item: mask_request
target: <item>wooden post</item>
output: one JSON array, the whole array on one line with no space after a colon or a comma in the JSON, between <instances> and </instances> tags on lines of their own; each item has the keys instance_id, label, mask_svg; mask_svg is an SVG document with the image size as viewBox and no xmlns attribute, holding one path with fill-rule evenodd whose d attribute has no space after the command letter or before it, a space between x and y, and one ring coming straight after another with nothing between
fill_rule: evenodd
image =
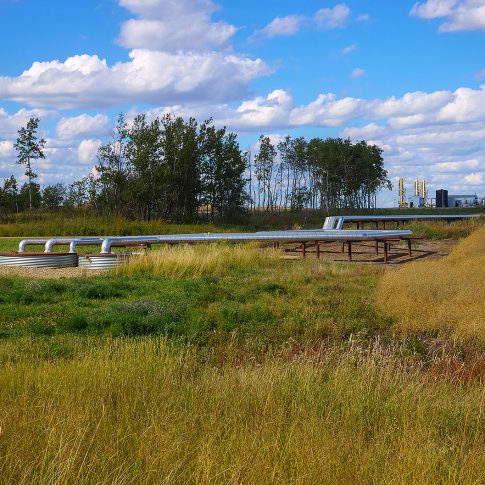
<instances>
[{"instance_id":1,"label":"wooden post","mask_svg":"<svg viewBox=\"0 0 485 485\"><path fill-rule=\"evenodd\" d=\"M348 249L348 260L351 261L352 261L352 243L349 239L349 241L347 241Z\"/></svg>"},{"instance_id":2,"label":"wooden post","mask_svg":"<svg viewBox=\"0 0 485 485\"><path fill-rule=\"evenodd\" d=\"M317 259L320 259L320 244L317 240L316 245L316 251Z\"/></svg>"},{"instance_id":3,"label":"wooden post","mask_svg":"<svg viewBox=\"0 0 485 485\"><path fill-rule=\"evenodd\" d=\"M410 256L412 255L411 240L412 239L407 239L408 249L408 255Z\"/></svg>"},{"instance_id":4,"label":"wooden post","mask_svg":"<svg viewBox=\"0 0 485 485\"><path fill-rule=\"evenodd\" d=\"M375 245L376 255L380 254L379 253L379 241L377 240L375 241Z\"/></svg>"},{"instance_id":5,"label":"wooden post","mask_svg":"<svg viewBox=\"0 0 485 485\"><path fill-rule=\"evenodd\" d=\"M386 227L386 223L387 222L383 221L383 228L385 231Z\"/></svg>"},{"instance_id":6,"label":"wooden post","mask_svg":"<svg viewBox=\"0 0 485 485\"><path fill-rule=\"evenodd\" d=\"M345 251L345 241L343 241L342 244L342 253L346 252Z\"/></svg>"},{"instance_id":7,"label":"wooden post","mask_svg":"<svg viewBox=\"0 0 485 485\"><path fill-rule=\"evenodd\" d=\"M302 244L302 255L304 259L306 256L306 244L304 241Z\"/></svg>"},{"instance_id":8,"label":"wooden post","mask_svg":"<svg viewBox=\"0 0 485 485\"><path fill-rule=\"evenodd\" d=\"M388 242L386 241L384 241L384 263L388 264Z\"/></svg>"}]
</instances>

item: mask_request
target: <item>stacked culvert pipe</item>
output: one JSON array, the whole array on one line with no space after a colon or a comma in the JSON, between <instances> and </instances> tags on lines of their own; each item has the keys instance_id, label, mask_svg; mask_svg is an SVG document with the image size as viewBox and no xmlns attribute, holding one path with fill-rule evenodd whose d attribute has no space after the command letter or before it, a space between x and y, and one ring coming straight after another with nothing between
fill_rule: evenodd
<instances>
[{"instance_id":1,"label":"stacked culvert pipe","mask_svg":"<svg viewBox=\"0 0 485 485\"><path fill-rule=\"evenodd\" d=\"M87 254L79 255L78 262L80 268L88 270L107 270L115 268L120 265L128 262L132 255L125 253L113 253L109 254Z\"/></svg>"},{"instance_id":2,"label":"stacked culvert pipe","mask_svg":"<svg viewBox=\"0 0 485 485\"><path fill-rule=\"evenodd\" d=\"M35 253L25 252L23 253L0 253L0 266L26 267L45 268L55 268L78 267L78 255L75 253Z\"/></svg>"}]
</instances>

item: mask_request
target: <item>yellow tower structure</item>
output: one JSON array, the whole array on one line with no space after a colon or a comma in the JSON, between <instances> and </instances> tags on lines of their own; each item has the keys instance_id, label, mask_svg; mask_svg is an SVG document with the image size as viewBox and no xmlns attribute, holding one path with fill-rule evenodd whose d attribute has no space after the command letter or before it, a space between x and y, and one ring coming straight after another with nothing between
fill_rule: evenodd
<instances>
[{"instance_id":1,"label":"yellow tower structure","mask_svg":"<svg viewBox=\"0 0 485 485\"><path fill-rule=\"evenodd\" d=\"M401 178L399 180L399 207L402 208L406 208L409 206L408 205L405 200L405 191L404 180L405 179Z\"/></svg>"},{"instance_id":2,"label":"yellow tower structure","mask_svg":"<svg viewBox=\"0 0 485 485\"><path fill-rule=\"evenodd\" d=\"M421 185L421 194L424 201L425 207L427 204L427 184L425 180L422 180Z\"/></svg>"},{"instance_id":3,"label":"yellow tower structure","mask_svg":"<svg viewBox=\"0 0 485 485\"><path fill-rule=\"evenodd\" d=\"M420 193L420 181L417 179L415 179L414 184L414 196L419 197Z\"/></svg>"}]
</instances>

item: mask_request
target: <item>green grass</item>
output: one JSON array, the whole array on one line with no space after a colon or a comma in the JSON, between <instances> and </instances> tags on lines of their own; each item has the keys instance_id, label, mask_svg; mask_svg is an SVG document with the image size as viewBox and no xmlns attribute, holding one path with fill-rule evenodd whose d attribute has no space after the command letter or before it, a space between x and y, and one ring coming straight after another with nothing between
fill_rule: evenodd
<instances>
[{"instance_id":1,"label":"green grass","mask_svg":"<svg viewBox=\"0 0 485 485\"><path fill-rule=\"evenodd\" d=\"M0 483L168 483L293 483L297 484L346 483L482 483L485 464L485 357L483 344L443 332L431 332L424 318L408 337L399 334L399 317L380 308L378 288L386 278L400 280L397 272L357 264L329 263L313 259L284 261L253 246L212 245L162 248L119 270L87 278L40 280L12 276L0 278ZM481 241L480 231L463 243L467 256L473 255ZM434 276L413 270L406 282L427 281ZM468 232L471 227L458 225L452 236ZM435 305L429 297L419 307ZM423 229L442 233L443 227ZM456 272L463 262L455 258ZM176 228L186 233L187 226Z\"/></svg>"},{"instance_id":2,"label":"green grass","mask_svg":"<svg viewBox=\"0 0 485 485\"><path fill-rule=\"evenodd\" d=\"M379 272L373 268L348 265L337 265L311 260L284 261L274 258L272 253L254 256L261 261L256 267L247 264L248 259L234 263L234 253L248 251L250 261L256 249L238 249L228 245L225 259L220 260L216 266L202 266L194 258L193 265L179 264L188 248L175 249L179 263L165 263L163 277L149 266L145 275L137 270L130 277L131 267L120 270L122 274L102 275L90 278L51 280L31 280L16 277L0 278L0 335L6 338L33 335L55 335L66 334L127 336L150 335L169 335L184 341L206 345L221 344L235 338L239 340L252 340L256 345L271 346L293 338L301 342L314 341L324 338L345 338L353 332L371 333L388 325L389 321L375 314L370 298L371 290L375 286ZM199 248L214 255L221 248Z\"/></svg>"}]
</instances>

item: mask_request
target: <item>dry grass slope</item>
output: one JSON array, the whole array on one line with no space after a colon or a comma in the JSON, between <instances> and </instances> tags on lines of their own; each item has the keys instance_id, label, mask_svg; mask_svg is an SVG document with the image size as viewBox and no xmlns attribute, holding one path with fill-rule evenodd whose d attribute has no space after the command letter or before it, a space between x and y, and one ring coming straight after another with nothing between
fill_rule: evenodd
<instances>
[{"instance_id":1,"label":"dry grass slope","mask_svg":"<svg viewBox=\"0 0 485 485\"><path fill-rule=\"evenodd\" d=\"M449 256L443 259L409 264L397 271L387 273L382 279L377 289L377 303L380 309L396 318L398 328L407 333L433 332L443 336L475 339L485 345L485 227L482 226L470 236L459 243Z\"/></svg>"}]
</instances>

